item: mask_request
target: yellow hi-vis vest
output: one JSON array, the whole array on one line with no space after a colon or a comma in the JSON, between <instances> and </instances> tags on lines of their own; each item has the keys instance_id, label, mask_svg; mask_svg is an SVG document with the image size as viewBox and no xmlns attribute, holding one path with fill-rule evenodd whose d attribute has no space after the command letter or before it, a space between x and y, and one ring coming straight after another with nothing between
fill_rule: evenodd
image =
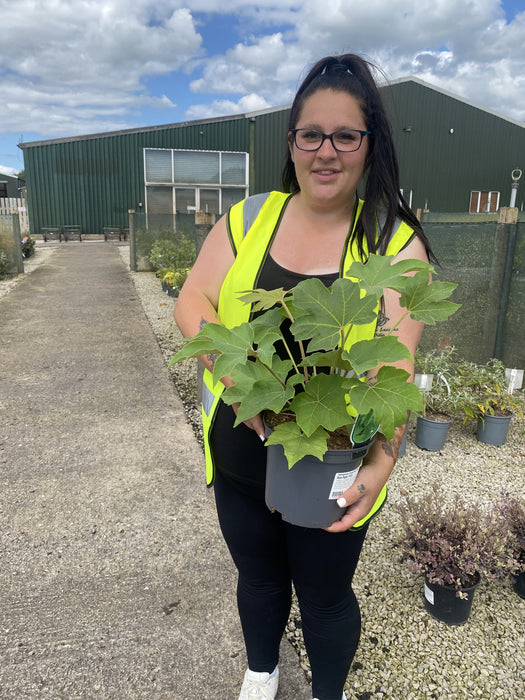
<instances>
[{"instance_id":1,"label":"yellow hi-vis vest","mask_svg":"<svg viewBox=\"0 0 525 700\"><path fill-rule=\"evenodd\" d=\"M226 276L220 291L218 306L218 316L222 324L231 329L250 319L251 307L238 300L239 292L256 288L261 271L291 195L276 191L259 195L254 195L231 207L226 220L228 233L235 257L235 261ZM203 375L202 396L202 413L205 453L207 486L212 486L215 478L215 467L210 446L210 435L220 396L225 387L219 380L214 386L211 373L206 368ZM356 242L350 240L364 202L358 199L352 228L347 237L338 274L343 277L353 262L360 259ZM386 252L387 255L395 255L404 248L414 235L412 227L398 220ZM366 325L354 326L346 345L347 349L357 341L374 338L376 321ZM370 513L353 528L361 527L380 509L386 499L386 484ZM367 251L365 240L364 245L365 256Z\"/></svg>"}]
</instances>

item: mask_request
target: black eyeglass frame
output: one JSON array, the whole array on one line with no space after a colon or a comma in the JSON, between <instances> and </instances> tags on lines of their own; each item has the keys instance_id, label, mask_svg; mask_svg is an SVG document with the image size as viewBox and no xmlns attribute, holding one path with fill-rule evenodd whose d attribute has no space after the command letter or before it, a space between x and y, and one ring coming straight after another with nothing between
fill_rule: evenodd
<instances>
[{"instance_id":1,"label":"black eyeglass frame","mask_svg":"<svg viewBox=\"0 0 525 700\"><path fill-rule=\"evenodd\" d=\"M292 129L288 132L293 136L293 142L298 149L307 152L314 152L320 150L326 139L330 140L332 146L337 152L348 153L357 151L361 146L363 141L363 137L372 134L372 132L368 130L350 129L340 129L329 134L324 133L315 129L301 128L297 129ZM361 137L359 144L356 148L349 150L344 150L337 148L333 140L333 138L336 134L350 132L359 133ZM318 147L305 149L300 147L297 143L297 131L307 131L319 134L322 138L321 142Z\"/></svg>"}]
</instances>

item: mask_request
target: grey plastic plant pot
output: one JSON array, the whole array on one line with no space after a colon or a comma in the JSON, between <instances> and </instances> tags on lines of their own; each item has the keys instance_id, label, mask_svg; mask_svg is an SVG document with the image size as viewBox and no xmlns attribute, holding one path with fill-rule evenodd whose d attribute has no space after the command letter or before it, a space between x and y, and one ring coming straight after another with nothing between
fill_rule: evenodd
<instances>
[{"instance_id":1,"label":"grey plastic plant pot","mask_svg":"<svg viewBox=\"0 0 525 700\"><path fill-rule=\"evenodd\" d=\"M415 440L416 444L419 448L431 451L440 451L444 446L451 422L451 420L445 421L440 421L432 420L418 415L416 426L416 435Z\"/></svg>"},{"instance_id":2,"label":"grey plastic plant pot","mask_svg":"<svg viewBox=\"0 0 525 700\"><path fill-rule=\"evenodd\" d=\"M398 455L398 459L402 458L406 453L408 434L409 420L407 420L406 428L405 431L400 447Z\"/></svg>"},{"instance_id":3,"label":"grey plastic plant pot","mask_svg":"<svg viewBox=\"0 0 525 700\"><path fill-rule=\"evenodd\" d=\"M483 419L479 419L477 427L477 437L478 441L495 446L500 446L505 444L512 415L504 416L497 416L485 415Z\"/></svg>"},{"instance_id":4,"label":"grey plastic plant pot","mask_svg":"<svg viewBox=\"0 0 525 700\"><path fill-rule=\"evenodd\" d=\"M311 528L326 528L343 516L345 509L337 506L337 499L351 484L357 475L361 463L369 448L371 443L364 446L346 450L328 450L322 461L313 456L305 456L290 469L281 445L267 445L266 503L270 510L279 512L284 520L295 525Z\"/></svg>"}]
</instances>

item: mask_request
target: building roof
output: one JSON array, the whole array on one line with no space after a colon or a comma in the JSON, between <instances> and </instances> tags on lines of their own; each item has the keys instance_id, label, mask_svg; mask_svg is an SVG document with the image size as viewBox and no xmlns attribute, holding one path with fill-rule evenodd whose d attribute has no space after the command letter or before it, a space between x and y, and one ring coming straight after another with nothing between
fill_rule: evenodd
<instances>
[{"instance_id":1,"label":"building roof","mask_svg":"<svg viewBox=\"0 0 525 700\"><path fill-rule=\"evenodd\" d=\"M261 115L287 110L292 106L288 104L251 112L210 118L158 125L139 127L120 130L37 141L18 143L19 148L24 149L39 146L57 144L102 138L106 138L124 135L151 132L169 129L181 128L228 121L254 118ZM465 99L458 95L426 82L413 76L408 76L390 81L379 87L386 88L394 85L411 82L439 93L516 125L525 128L525 122L520 122L495 111Z\"/></svg>"},{"instance_id":2,"label":"building roof","mask_svg":"<svg viewBox=\"0 0 525 700\"><path fill-rule=\"evenodd\" d=\"M494 110L492 110L474 102L466 99L452 92L448 91L433 84L424 81L414 76L408 76L397 79L388 82L387 87L393 85L409 82L412 82L429 89L444 95L464 104L492 115L518 126L525 128L525 122L514 119Z\"/></svg>"}]
</instances>

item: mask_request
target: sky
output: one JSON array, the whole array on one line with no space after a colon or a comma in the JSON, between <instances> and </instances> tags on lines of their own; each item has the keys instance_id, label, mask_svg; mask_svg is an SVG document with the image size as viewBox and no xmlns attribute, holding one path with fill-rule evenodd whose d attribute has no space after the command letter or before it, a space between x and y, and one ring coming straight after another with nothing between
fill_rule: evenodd
<instances>
[{"instance_id":1,"label":"sky","mask_svg":"<svg viewBox=\"0 0 525 700\"><path fill-rule=\"evenodd\" d=\"M471 102L521 122L525 121L525 0L72 0L0 0L0 173L15 174L23 169L23 154L16 144L249 112L289 104L308 67L323 56L347 52L358 53L380 67L389 81L412 75Z\"/></svg>"}]
</instances>

